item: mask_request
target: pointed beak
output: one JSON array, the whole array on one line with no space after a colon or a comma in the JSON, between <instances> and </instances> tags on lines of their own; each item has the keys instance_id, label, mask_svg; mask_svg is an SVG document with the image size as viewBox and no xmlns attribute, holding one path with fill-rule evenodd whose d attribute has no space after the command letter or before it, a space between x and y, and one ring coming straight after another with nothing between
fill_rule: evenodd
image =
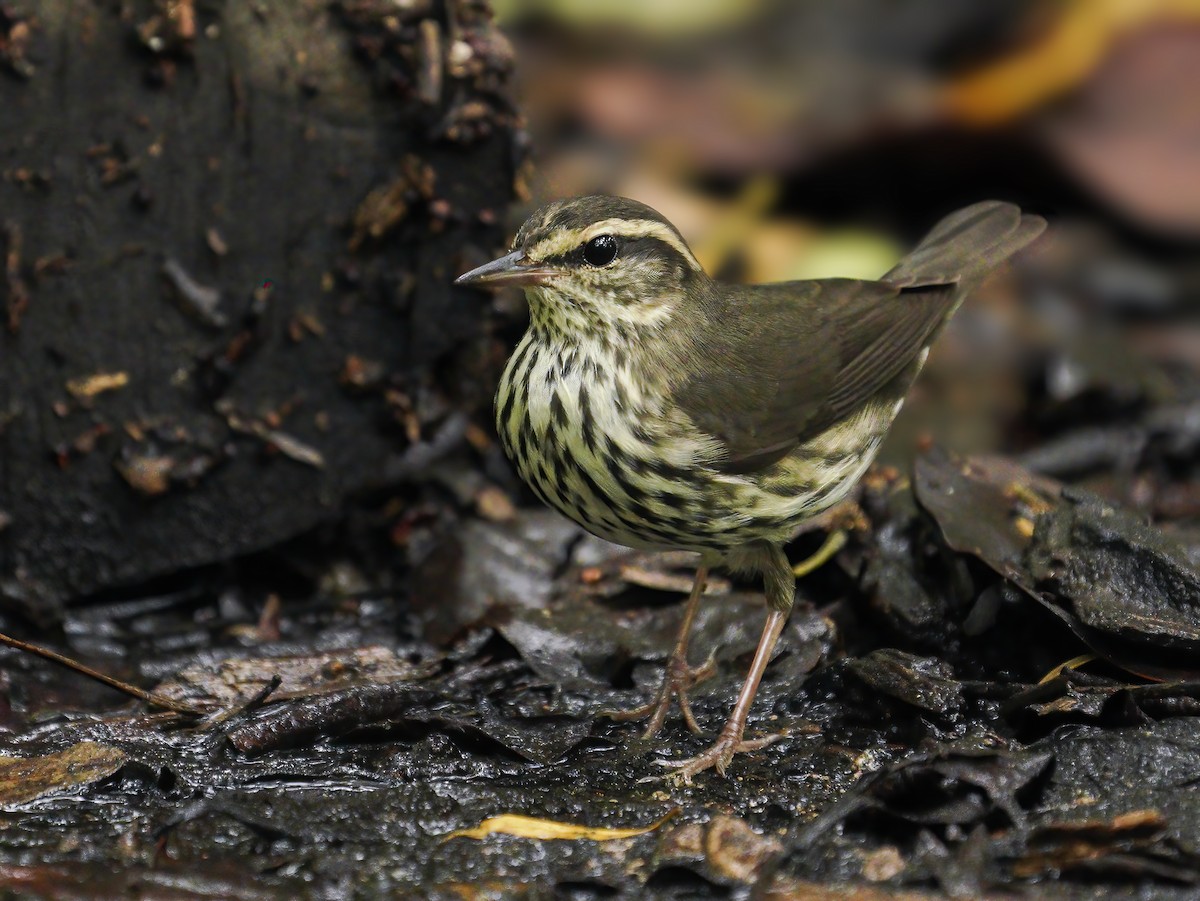
<instances>
[{"instance_id":1,"label":"pointed beak","mask_svg":"<svg viewBox=\"0 0 1200 901\"><path fill-rule=\"evenodd\" d=\"M524 251L514 251L455 278L454 284L478 284L478 286L499 287L505 284L516 284L528 288L545 284L558 274L558 270L548 266L541 266L530 263L524 257Z\"/></svg>"},{"instance_id":2,"label":"pointed beak","mask_svg":"<svg viewBox=\"0 0 1200 901\"><path fill-rule=\"evenodd\" d=\"M535 265L525 260L524 251L518 250L474 269L458 277L455 281L455 285L494 286L519 285L528 287L546 284L559 271L551 267Z\"/></svg>"}]
</instances>

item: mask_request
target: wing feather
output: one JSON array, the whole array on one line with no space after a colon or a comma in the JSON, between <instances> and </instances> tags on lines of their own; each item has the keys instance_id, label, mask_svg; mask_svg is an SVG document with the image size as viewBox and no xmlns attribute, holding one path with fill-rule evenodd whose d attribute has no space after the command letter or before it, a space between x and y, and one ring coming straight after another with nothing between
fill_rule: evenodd
<instances>
[{"instance_id":1,"label":"wing feather","mask_svg":"<svg viewBox=\"0 0 1200 901\"><path fill-rule=\"evenodd\" d=\"M687 373L677 388L677 400L699 429L717 438L726 451L718 466L732 473L754 472L777 462L801 444L845 418L902 375L915 378L919 356L960 303L991 270L1035 238L1046 223L1008 203L985 201L952 214L939 222L920 245L879 282L838 279L739 288L712 284L703 329L697 332L698 358L683 364ZM907 390L907 383L893 386L897 391Z\"/></svg>"},{"instance_id":2,"label":"wing feather","mask_svg":"<svg viewBox=\"0 0 1200 901\"><path fill-rule=\"evenodd\" d=\"M750 472L769 466L858 407L911 364L954 305L953 290L940 286L919 293L879 283L850 280L828 280L756 287L718 304L714 333L717 338L708 349L704 365L695 367L677 393L677 399L700 429L717 437L727 451L720 468L728 472ZM754 319L754 327L743 325L746 317Z\"/></svg>"}]
</instances>

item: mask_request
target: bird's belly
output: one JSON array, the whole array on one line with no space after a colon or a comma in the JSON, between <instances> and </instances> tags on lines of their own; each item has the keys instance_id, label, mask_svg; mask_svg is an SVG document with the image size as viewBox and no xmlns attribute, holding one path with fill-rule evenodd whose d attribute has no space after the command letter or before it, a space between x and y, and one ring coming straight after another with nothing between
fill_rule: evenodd
<instances>
[{"instance_id":1,"label":"bird's belly","mask_svg":"<svg viewBox=\"0 0 1200 901\"><path fill-rule=\"evenodd\" d=\"M741 488L737 503L753 522L749 530L756 538L777 542L789 540L804 522L831 508L845 499L874 460L900 405L887 401L868 405L798 447L779 462L751 478L752 485Z\"/></svg>"},{"instance_id":2,"label":"bird's belly","mask_svg":"<svg viewBox=\"0 0 1200 901\"><path fill-rule=\"evenodd\" d=\"M667 413L647 394L616 386L612 370L595 366L585 355L564 369L561 356L523 352L520 346L502 376L496 401L498 435L521 477L543 501L599 537L631 547L723 552L757 540L784 541L805 521L842 500L873 459L889 419L866 431L835 427L760 474L727 475L710 467L714 445L690 426Z\"/></svg>"}]
</instances>

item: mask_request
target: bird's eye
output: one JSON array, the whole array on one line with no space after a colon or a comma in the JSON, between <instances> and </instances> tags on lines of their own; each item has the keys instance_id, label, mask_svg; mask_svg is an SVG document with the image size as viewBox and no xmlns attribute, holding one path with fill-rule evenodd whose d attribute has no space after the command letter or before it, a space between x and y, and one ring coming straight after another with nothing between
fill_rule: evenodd
<instances>
[{"instance_id":1,"label":"bird's eye","mask_svg":"<svg viewBox=\"0 0 1200 901\"><path fill-rule=\"evenodd\" d=\"M603 234L588 241L583 248L583 258L590 266L601 267L609 265L615 260L618 250L618 241L613 235Z\"/></svg>"}]
</instances>

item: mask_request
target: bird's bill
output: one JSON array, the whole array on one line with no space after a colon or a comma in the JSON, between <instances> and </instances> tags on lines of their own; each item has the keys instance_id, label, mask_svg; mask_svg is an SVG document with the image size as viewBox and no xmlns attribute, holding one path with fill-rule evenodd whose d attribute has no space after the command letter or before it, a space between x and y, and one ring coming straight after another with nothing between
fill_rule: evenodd
<instances>
[{"instance_id":1,"label":"bird's bill","mask_svg":"<svg viewBox=\"0 0 1200 901\"><path fill-rule=\"evenodd\" d=\"M535 265L525 260L523 251L518 250L476 268L458 277L454 283L460 285L485 286L504 286L508 285L537 286L546 284L559 271L551 267Z\"/></svg>"}]
</instances>

